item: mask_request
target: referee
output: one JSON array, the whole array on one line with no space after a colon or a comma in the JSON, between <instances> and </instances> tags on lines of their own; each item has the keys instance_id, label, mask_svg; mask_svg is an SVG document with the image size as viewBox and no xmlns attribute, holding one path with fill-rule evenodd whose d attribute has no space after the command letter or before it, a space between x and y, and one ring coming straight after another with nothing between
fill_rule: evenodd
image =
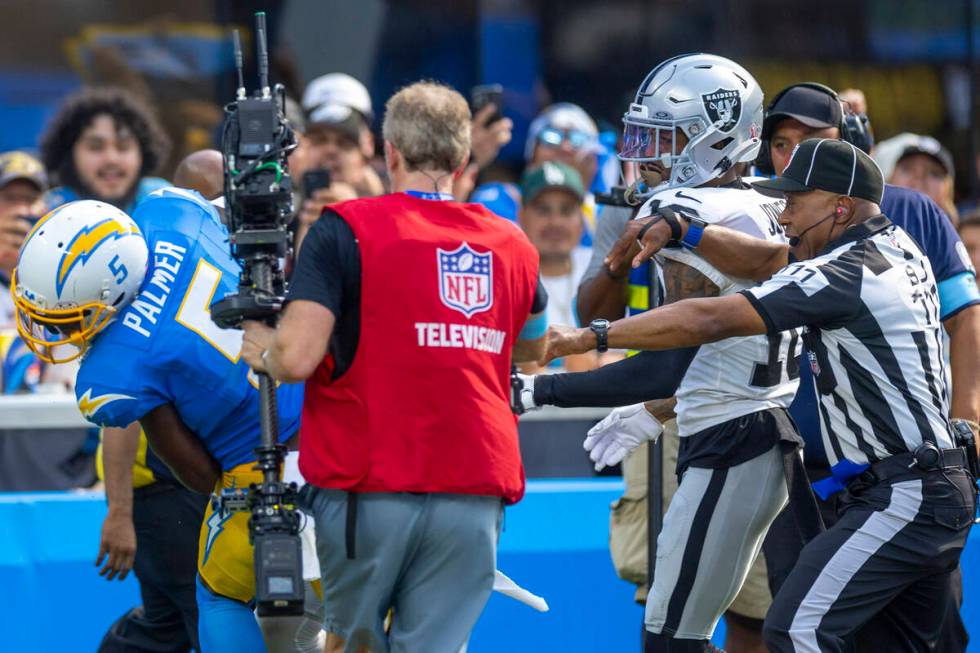
<instances>
[{"instance_id":1,"label":"referee","mask_svg":"<svg viewBox=\"0 0 980 653\"><path fill-rule=\"evenodd\" d=\"M786 193L787 206L778 220L790 237L789 247L759 241L719 227L707 227L695 244L706 259L740 261L742 276L769 281L735 296L681 302L612 324L604 334L587 329L551 329L548 358L587 351L606 338L609 346L660 349L690 346L734 336L779 332L802 325L820 405L824 443L832 464L849 461L837 468L840 482L847 487L840 521L809 543L775 599L766 620L765 642L772 653L845 651L845 639L854 634L858 650L929 651L935 647L946 606L950 572L956 568L976 509L975 485L965 448L958 447L949 415L936 284L928 261L911 238L879 212L883 181L876 163L854 147L837 139L803 141L780 178L755 185ZM683 219L648 222L657 237L644 240L645 250L657 249L650 241L684 238L689 227Z\"/></svg>"}]
</instances>

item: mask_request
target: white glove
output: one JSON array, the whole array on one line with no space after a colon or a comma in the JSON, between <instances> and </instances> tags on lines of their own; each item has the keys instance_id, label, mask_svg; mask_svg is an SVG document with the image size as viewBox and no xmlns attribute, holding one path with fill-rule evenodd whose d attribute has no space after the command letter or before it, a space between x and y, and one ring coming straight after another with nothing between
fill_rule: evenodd
<instances>
[{"instance_id":1,"label":"white glove","mask_svg":"<svg viewBox=\"0 0 980 653\"><path fill-rule=\"evenodd\" d=\"M663 431L662 424L648 412L643 403L613 409L611 413L590 430L584 442L584 449L590 453L590 458L595 464L595 470L599 471L605 467L617 464L630 452L646 441L656 442Z\"/></svg>"},{"instance_id":2,"label":"white glove","mask_svg":"<svg viewBox=\"0 0 980 653\"><path fill-rule=\"evenodd\" d=\"M540 407L534 402L534 390L535 376L518 373L519 378L523 384L519 398L522 406L525 412L539 409Z\"/></svg>"}]
</instances>

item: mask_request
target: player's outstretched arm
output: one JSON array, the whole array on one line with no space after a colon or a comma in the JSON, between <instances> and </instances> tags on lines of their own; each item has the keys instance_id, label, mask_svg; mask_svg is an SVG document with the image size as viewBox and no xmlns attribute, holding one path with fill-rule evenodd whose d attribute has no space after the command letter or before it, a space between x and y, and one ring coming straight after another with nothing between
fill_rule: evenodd
<instances>
[{"instance_id":1,"label":"player's outstretched arm","mask_svg":"<svg viewBox=\"0 0 980 653\"><path fill-rule=\"evenodd\" d=\"M136 538L133 520L133 499L132 472L139 444L140 428L137 422L124 428L106 427L102 434L103 473L108 510L102 526L99 553L95 563L96 567L103 566L99 573L110 581L116 578L124 580L133 566L136 553Z\"/></svg>"},{"instance_id":2,"label":"player's outstretched arm","mask_svg":"<svg viewBox=\"0 0 980 653\"><path fill-rule=\"evenodd\" d=\"M611 323L608 332L608 347L615 348L658 350L697 346L731 337L763 334L767 332L763 319L744 296L738 294L723 297L688 299ZM558 325L549 328L549 343L544 362L568 355L585 353L597 348L596 334L590 330Z\"/></svg>"},{"instance_id":3,"label":"player's outstretched arm","mask_svg":"<svg viewBox=\"0 0 980 653\"><path fill-rule=\"evenodd\" d=\"M765 241L718 225L709 225L704 231L696 250L698 254L727 276L758 281L766 280L789 263L789 249L786 245ZM672 238L670 225L658 215L632 220L606 259L607 264L614 273L629 265L635 268L664 248ZM689 224L686 220L680 219L681 239L686 235ZM630 259L638 240L642 246L641 250Z\"/></svg>"},{"instance_id":4,"label":"player's outstretched arm","mask_svg":"<svg viewBox=\"0 0 980 653\"><path fill-rule=\"evenodd\" d=\"M190 489L203 494L211 494L221 475L220 466L211 456L199 438L185 425L172 404L164 404L148 412L140 421L152 449L168 466L180 482Z\"/></svg>"}]
</instances>

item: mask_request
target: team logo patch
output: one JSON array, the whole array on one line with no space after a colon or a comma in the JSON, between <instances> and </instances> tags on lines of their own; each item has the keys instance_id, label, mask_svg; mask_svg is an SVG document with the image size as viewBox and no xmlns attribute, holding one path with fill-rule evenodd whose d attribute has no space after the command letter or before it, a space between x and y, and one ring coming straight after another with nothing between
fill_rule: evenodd
<instances>
[{"instance_id":1,"label":"team logo patch","mask_svg":"<svg viewBox=\"0 0 980 653\"><path fill-rule=\"evenodd\" d=\"M712 124L722 122L718 129L722 132L728 132L734 129L739 120L741 112L741 104L738 91L720 88L713 92L701 95L707 116Z\"/></svg>"},{"instance_id":2,"label":"team logo patch","mask_svg":"<svg viewBox=\"0 0 980 653\"><path fill-rule=\"evenodd\" d=\"M135 398L127 395L109 393L94 397L92 395L92 390L90 387L85 393L78 398L77 404L82 415L87 419L92 418L103 406L114 401L121 400L135 400Z\"/></svg>"},{"instance_id":3,"label":"team logo patch","mask_svg":"<svg viewBox=\"0 0 980 653\"><path fill-rule=\"evenodd\" d=\"M462 313L468 318L477 313L488 310L493 304L492 252L478 253L465 242L454 250L448 251L437 248L440 299L446 306Z\"/></svg>"}]
</instances>

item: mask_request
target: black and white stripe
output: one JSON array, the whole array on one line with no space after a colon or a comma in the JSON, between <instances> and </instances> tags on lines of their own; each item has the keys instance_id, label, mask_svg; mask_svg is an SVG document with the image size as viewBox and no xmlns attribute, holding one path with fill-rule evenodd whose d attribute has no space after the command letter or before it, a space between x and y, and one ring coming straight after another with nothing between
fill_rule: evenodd
<instances>
[{"instance_id":1,"label":"black and white stripe","mask_svg":"<svg viewBox=\"0 0 980 653\"><path fill-rule=\"evenodd\" d=\"M825 447L832 465L843 458L865 464L913 449L926 440L944 448L952 448L936 286L930 264L912 239L882 216L853 227L824 254L812 260L792 264L764 284L744 293L760 312L771 331L806 325L806 339L820 403Z\"/></svg>"},{"instance_id":2,"label":"black and white stripe","mask_svg":"<svg viewBox=\"0 0 980 653\"><path fill-rule=\"evenodd\" d=\"M667 513L658 541L658 556L653 584L647 599L645 618L647 631L679 640L709 640L719 619L735 598L761 546L769 526L788 501L781 450L776 446L760 455L734 466L715 469L687 467Z\"/></svg>"}]
</instances>

